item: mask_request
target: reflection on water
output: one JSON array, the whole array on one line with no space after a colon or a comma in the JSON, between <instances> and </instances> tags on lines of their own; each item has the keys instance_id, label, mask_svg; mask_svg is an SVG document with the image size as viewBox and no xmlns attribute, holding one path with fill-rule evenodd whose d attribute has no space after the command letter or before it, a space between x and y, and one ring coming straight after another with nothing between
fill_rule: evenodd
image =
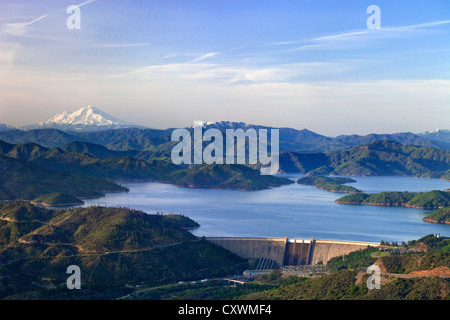
<instances>
[{"instance_id":1,"label":"reflection on water","mask_svg":"<svg viewBox=\"0 0 450 320\"><path fill-rule=\"evenodd\" d=\"M85 200L87 206L97 204L111 206L124 206L142 210L148 213L162 212L183 214L198 222L202 226L192 232L197 235L214 236L244 236L306 238L369 241L378 242L382 240L389 241L407 241L432 233L450 236L450 225L440 225L421 221L428 211L411 208L395 207L361 206L337 204L333 201L343 195L315 189L314 187L295 184L274 189L258 191L238 191L190 188L181 188L166 184L137 182L123 184L130 189L129 193L110 194L100 199ZM420 191L443 190L449 187L450 183L437 179L422 179L410 177L353 177L358 182L350 185L370 193L385 191ZM283 175L289 178L296 179L303 175Z\"/></svg>"}]
</instances>

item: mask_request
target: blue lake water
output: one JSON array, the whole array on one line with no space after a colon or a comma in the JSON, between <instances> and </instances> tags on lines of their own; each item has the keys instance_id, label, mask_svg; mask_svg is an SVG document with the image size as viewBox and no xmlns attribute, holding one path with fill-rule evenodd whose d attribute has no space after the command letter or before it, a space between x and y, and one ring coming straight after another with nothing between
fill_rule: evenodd
<instances>
[{"instance_id":1,"label":"blue lake water","mask_svg":"<svg viewBox=\"0 0 450 320\"><path fill-rule=\"evenodd\" d=\"M320 190L313 187L296 184L262 191L241 191L187 188L182 188L166 184L142 182L122 183L131 191L127 193L107 194L105 198L86 200L86 205L124 206L141 210L150 213L158 212L183 214L198 222L202 226L192 232L200 236L238 236L306 238L366 241L374 242L385 241L404 241L416 239L432 233L450 237L450 225L428 223L420 220L430 211L411 208L347 205L334 203L335 200L343 195ZM386 191L419 191L442 190L450 188L450 183L439 179L422 179L411 177L351 177L358 182L349 184L368 193ZM295 180L305 175L283 175Z\"/></svg>"}]
</instances>

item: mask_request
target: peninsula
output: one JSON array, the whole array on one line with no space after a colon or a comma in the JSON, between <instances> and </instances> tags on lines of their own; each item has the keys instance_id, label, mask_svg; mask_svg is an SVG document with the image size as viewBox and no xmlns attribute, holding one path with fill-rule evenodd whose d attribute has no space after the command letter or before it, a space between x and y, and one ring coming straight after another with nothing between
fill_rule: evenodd
<instances>
[{"instance_id":1,"label":"peninsula","mask_svg":"<svg viewBox=\"0 0 450 320\"><path fill-rule=\"evenodd\" d=\"M363 191L357 189L353 187L344 185L344 184L349 183L353 183L357 181L350 178L340 177L311 176L308 177L301 178L296 182L299 184L308 185L312 185L316 186L316 188L327 191L339 193L359 193Z\"/></svg>"},{"instance_id":2,"label":"peninsula","mask_svg":"<svg viewBox=\"0 0 450 320\"><path fill-rule=\"evenodd\" d=\"M336 203L347 204L360 204L384 206L400 206L411 207L421 209L438 209L450 206L450 193L444 191L435 190L427 192L385 192L370 194L361 193L352 195L348 195L335 200Z\"/></svg>"}]
</instances>

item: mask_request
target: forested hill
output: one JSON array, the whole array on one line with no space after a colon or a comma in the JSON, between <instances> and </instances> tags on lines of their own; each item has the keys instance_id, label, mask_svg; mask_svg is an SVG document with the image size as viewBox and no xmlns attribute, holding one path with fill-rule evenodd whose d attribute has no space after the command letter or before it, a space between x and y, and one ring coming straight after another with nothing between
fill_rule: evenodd
<instances>
[{"instance_id":1,"label":"forested hill","mask_svg":"<svg viewBox=\"0 0 450 320\"><path fill-rule=\"evenodd\" d=\"M322 153L310 154L284 153L280 155L280 170L287 173L306 173L309 175L332 175L355 176L386 176L390 175L401 176L411 176L441 178L446 179L450 173L450 151L430 147L406 146L390 141L378 141L365 145L355 147L349 150L324 154Z\"/></svg>"},{"instance_id":2,"label":"forested hill","mask_svg":"<svg viewBox=\"0 0 450 320\"><path fill-rule=\"evenodd\" d=\"M63 131L53 128L47 128L27 130L20 130L9 127L0 128L0 140L14 144L32 142L48 147L59 147L71 142L78 141L99 144L116 151L128 151L133 150L154 152L166 156L170 156L172 129L161 130L157 129L128 127L124 128L106 130L91 128L88 132L76 131ZM208 122L203 124L203 129L218 129L224 133L227 129L235 130L240 129L245 130L252 129L257 131L261 129L269 130L274 129L279 130L280 152L286 152L290 151L300 153L323 152L340 151L382 140L395 142L405 145L414 145L440 148L450 150L450 145L447 130L443 130L430 134L415 134L408 132L385 134L369 134L364 136L356 135L342 135L334 138L325 136L306 129L299 130L291 128L275 128L238 122L221 121L217 122ZM193 130L192 127L186 129Z\"/></svg>"},{"instance_id":3,"label":"forested hill","mask_svg":"<svg viewBox=\"0 0 450 320\"><path fill-rule=\"evenodd\" d=\"M57 193L62 193L79 198L98 197L102 196L104 192L125 192L129 190L109 180L101 178L88 177L74 173L59 171L55 171L38 167L25 161L3 156L0 155L0 200L8 200L21 199L32 200L46 194Z\"/></svg>"},{"instance_id":4,"label":"forested hill","mask_svg":"<svg viewBox=\"0 0 450 320\"><path fill-rule=\"evenodd\" d=\"M72 197L83 198L101 196L103 192L127 191L126 189L110 180L137 180L162 182L184 187L197 187L242 190L258 190L290 184L292 180L274 176L261 175L260 171L243 165L200 165L191 167L174 165L171 161L160 159L143 160L132 157L129 153L110 150L102 146L88 143L79 143L73 142L59 148L46 148L34 143L27 143L15 145L0 141L0 176L0 200L12 200L16 199L33 200L37 203L70 204L76 203ZM61 203L54 203L55 199L66 199ZM55 193L63 194L56 197L46 195Z\"/></svg>"},{"instance_id":5,"label":"forested hill","mask_svg":"<svg viewBox=\"0 0 450 320\"><path fill-rule=\"evenodd\" d=\"M178 215L151 215L140 211L124 208L93 207L54 211L36 207L26 202L11 202L0 207L0 299L8 297L12 299L95 299L115 298L127 294L132 286L143 285L154 286L181 281L195 280L233 274L244 260L220 247L195 237L185 229L199 226L196 222L186 217ZM68 290L66 286L67 268L71 265L78 265L81 270L81 281L82 290Z\"/></svg>"},{"instance_id":6,"label":"forested hill","mask_svg":"<svg viewBox=\"0 0 450 320\"><path fill-rule=\"evenodd\" d=\"M362 191L350 186L344 184L353 183L357 181L349 178L337 177L313 176L309 177L305 177L298 179L297 183L305 185L312 185L316 186L316 188L328 191L339 193L357 193Z\"/></svg>"},{"instance_id":7,"label":"forested hill","mask_svg":"<svg viewBox=\"0 0 450 320\"><path fill-rule=\"evenodd\" d=\"M360 204L388 206L402 206L426 209L434 209L448 207L450 206L450 192L435 190L434 191L424 192L384 192L372 194L367 194L363 193L348 195L340 198L336 200L337 203L350 204Z\"/></svg>"}]
</instances>

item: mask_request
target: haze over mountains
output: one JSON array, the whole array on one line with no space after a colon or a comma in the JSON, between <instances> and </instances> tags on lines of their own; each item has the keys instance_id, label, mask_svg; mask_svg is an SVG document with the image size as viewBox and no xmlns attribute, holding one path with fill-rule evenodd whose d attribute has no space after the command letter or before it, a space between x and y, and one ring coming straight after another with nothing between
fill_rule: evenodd
<instances>
[{"instance_id":1,"label":"haze over mountains","mask_svg":"<svg viewBox=\"0 0 450 320\"><path fill-rule=\"evenodd\" d=\"M450 130L440 129L439 129L432 131L428 131L421 133L417 134L420 136L424 137L428 139L444 142L449 143L450 141Z\"/></svg>"},{"instance_id":2,"label":"haze over mountains","mask_svg":"<svg viewBox=\"0 0 450 320\"><path fill-rule=\"evenodd\" d=\"M15 130L16 128L10 125L5 124L1 123L0 124L0 131Z\"/></svg>"},{"instance_id":3,"label":"haze over mountains","mask_svg":"<svg viewBox=\"0 0 450 320\"><path fill-rule=\"evenodd\" d=\"M114 117L93 106L88 106L71 113L65 111L57 114L45 121L19 129L0 123L0 139L12 144L31 142L37 143L46 147L58 147L74 141L81 141L99 144L117 151L141 150L152 151L161 154L174 147L170 140L172 129L163 130L146 128ZM342 135L334 138L318 134L307 129L298 130L291 128L278 128L280 136L280 151L307 152L326 152L344 150L360 145L366 144L379 140L389 140L405 145L427 146L444 149L450 149L450 130L441 129L416 134L409 132L386 134L350 135ZM272 129L273 127L249 124L241 122L220 121L216 122L203 122L203 129L216 128L222 131L229 129Z\"/></svg>"}]
</instances>

